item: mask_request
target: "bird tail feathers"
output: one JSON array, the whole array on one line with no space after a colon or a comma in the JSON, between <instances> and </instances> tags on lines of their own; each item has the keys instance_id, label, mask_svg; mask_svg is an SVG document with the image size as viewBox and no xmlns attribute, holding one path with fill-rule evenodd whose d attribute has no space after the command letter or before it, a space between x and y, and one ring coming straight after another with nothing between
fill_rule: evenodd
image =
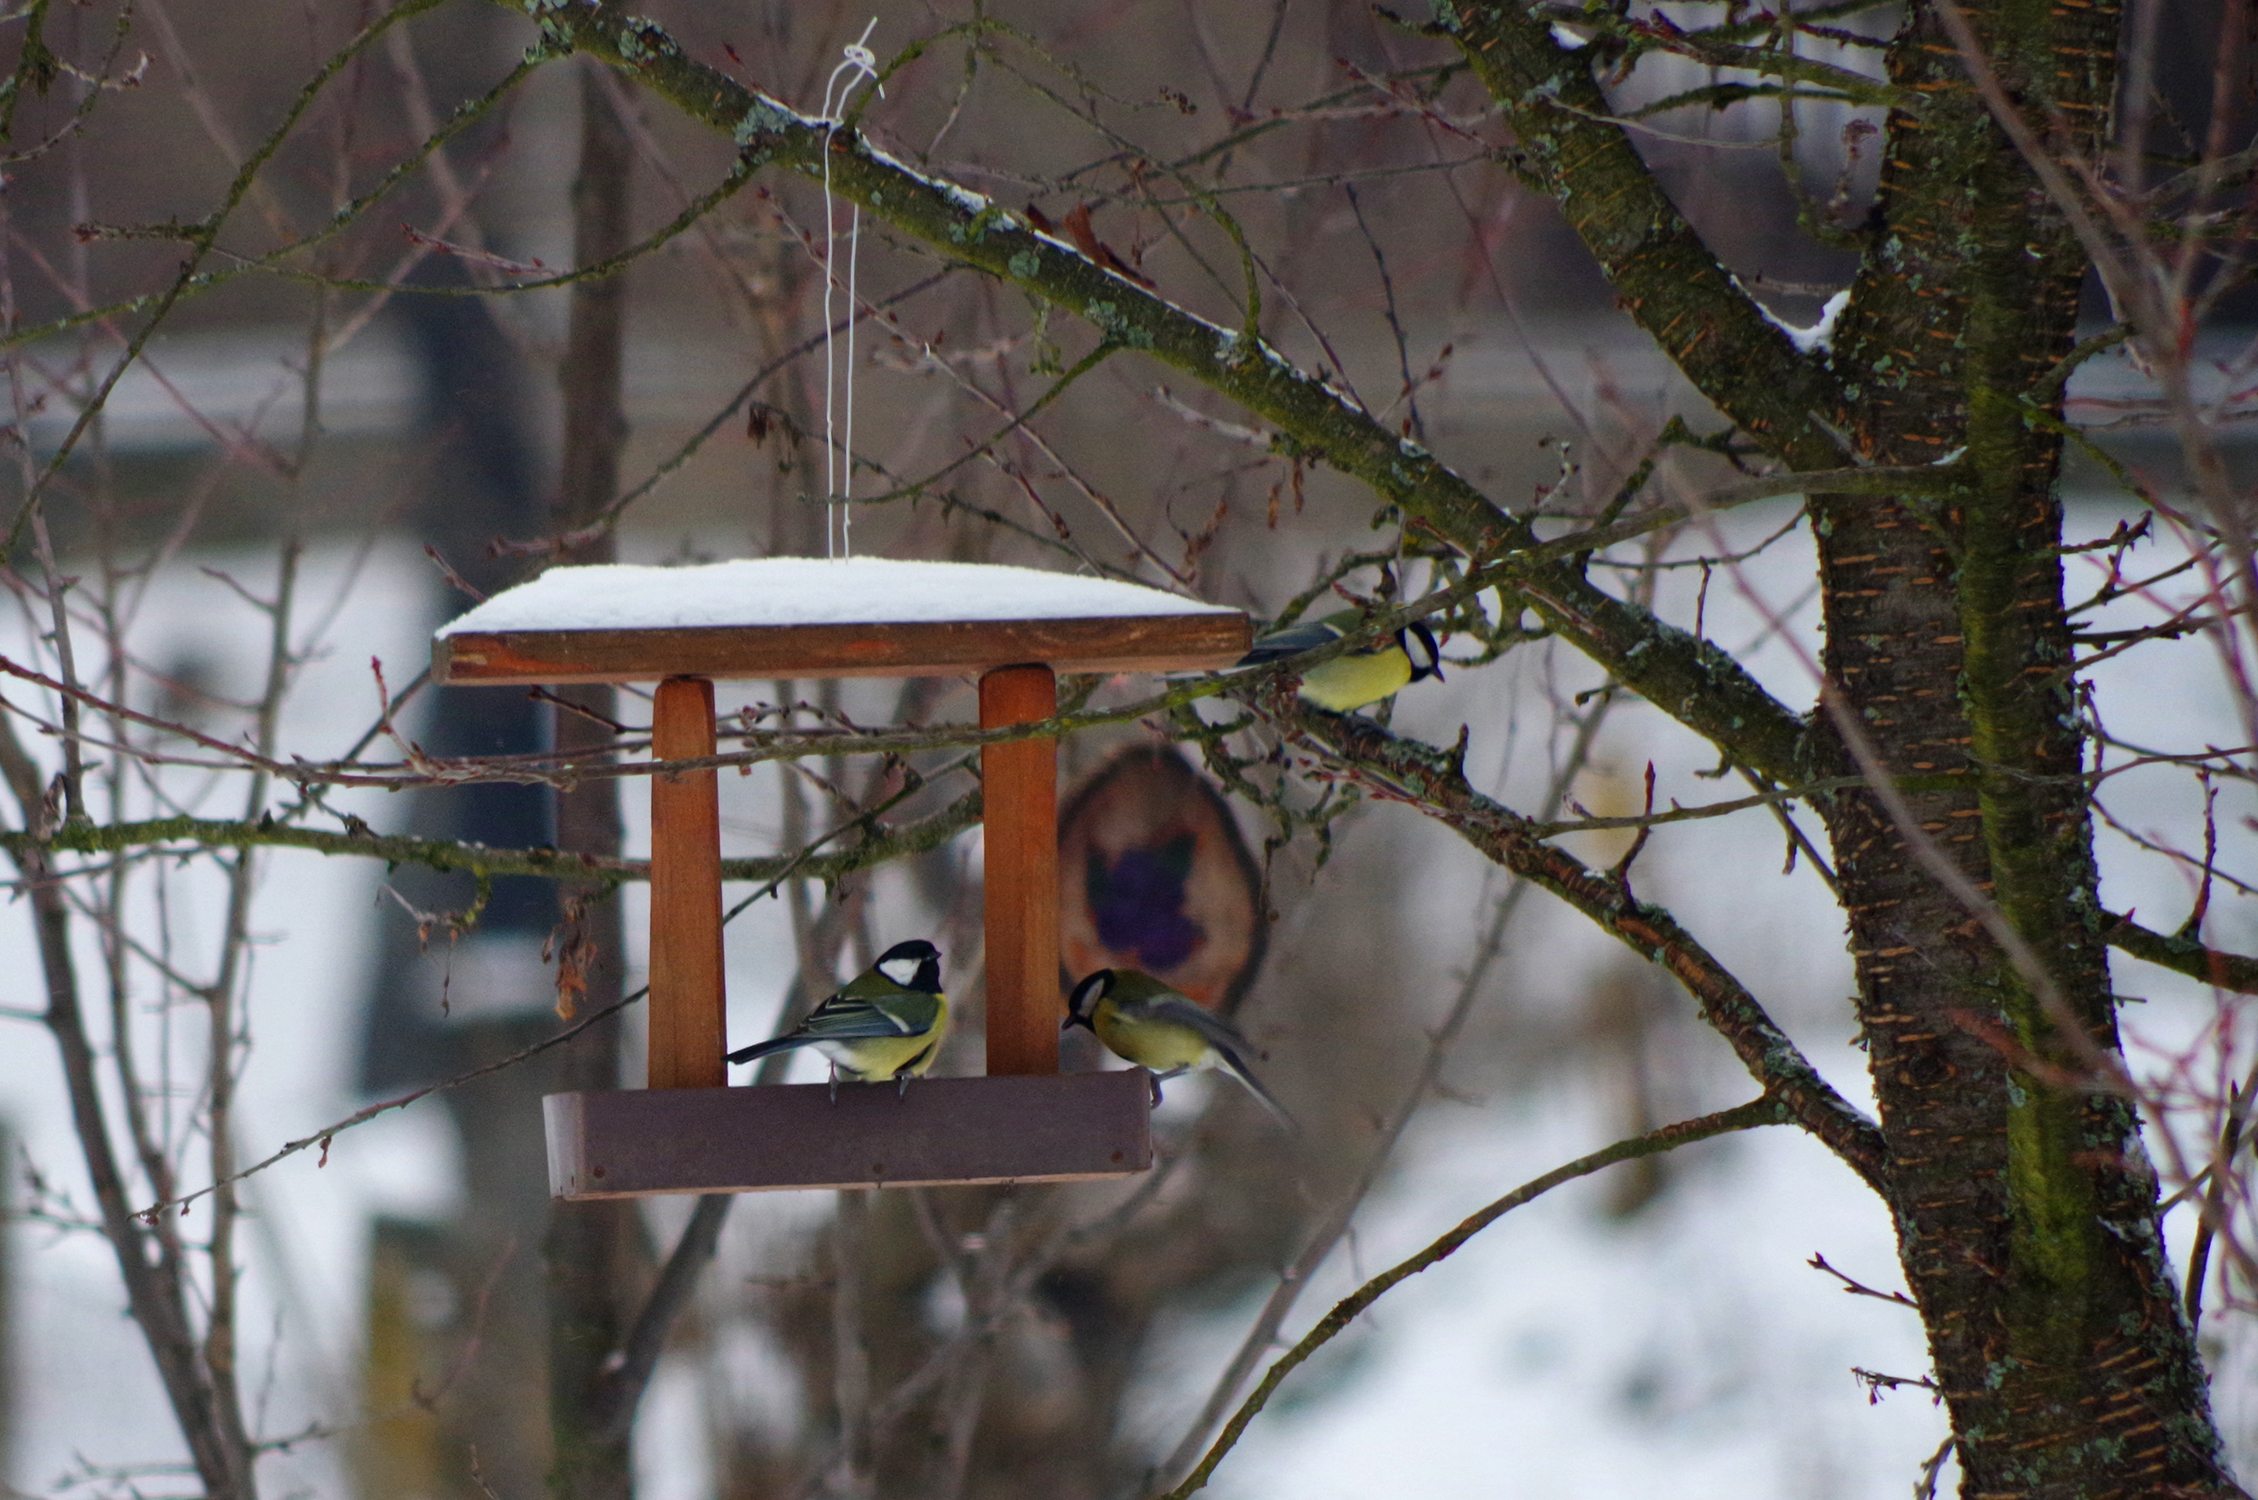
<instances>
[{"instance_id":1,"label":"bird tail feathers","mask_svg":"<svg viewBox=\"0 0 2258 1500\"><path fill-rule=\"evenodd\" d=\"M1217 1049L1232 1074L1266 1107L1282 1126L1290 1132L1299 1133L1298 1122L1259 1080L1234 1048L1219 1045Z\"/></svg>"},{"instance_id":2,"label":"bird tail feathers","mask_svg":"<svg viewBox=\"0 0 2258 1500\"><path fill-rule=\"evenodd\" d=\"M771 1054L811 1044L819 1038L803 1034L788 1034L755 1044L727 1054L726 1061L731 1064L739 1064L752 1061Z\"/></svg>"}]
</instances>

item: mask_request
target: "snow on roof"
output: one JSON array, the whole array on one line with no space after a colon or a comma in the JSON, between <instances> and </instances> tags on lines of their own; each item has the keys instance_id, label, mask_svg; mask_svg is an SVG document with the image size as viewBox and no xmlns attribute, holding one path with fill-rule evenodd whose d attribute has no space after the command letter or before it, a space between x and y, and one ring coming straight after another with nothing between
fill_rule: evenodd
<instances>
[{"instance_id":1,"label":"snow on roof","mask_svg":"<svg viewBox=\"0 0 2258 1500\"><path fill-rule=\"evenodd\" d=\"M844 560L781 557L673 567L619 564L553 568L536 579L496 595L440 629L440 637L469 633L831 624L903 624L1031 619L1069 619L1233 613L1228 609L1131 583L1004 565L863 558Z\"/></svg>"}]
</instances>

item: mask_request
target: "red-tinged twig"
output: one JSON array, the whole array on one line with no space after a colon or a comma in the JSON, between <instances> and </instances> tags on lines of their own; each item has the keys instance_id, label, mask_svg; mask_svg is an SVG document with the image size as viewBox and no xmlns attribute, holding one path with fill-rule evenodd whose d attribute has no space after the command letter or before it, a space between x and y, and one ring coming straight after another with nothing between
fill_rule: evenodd
<instances>
[{"instance_id":1,"label":"red-tinged twig","mask_svg":"<svg viewBox=\"0 0 2258 1500\"><path fill-rule=\"evenodd\" d=\"M1837 1279L1846 1294L1863 1296L1911 1308L1918 1307L1914 1300L1900 1292L1883 1292L1867 1286L1844 1273L1826 1261L1823 1255L1815 1252L1807 1265Z\"/></svg>"},{"instance_id":2,"label":"red-tinged twig","mask_svg":"<svg viewBox=\"0 0 2258 1500\"><path fill-rule=\"evenodd\" d=\"M1613 881L1532 832L1531 821L1473 788L1449 753L1397 736L1361 716L1301 714L1295 731L1339 768L1411 796L1426 813L1486 855L1565 901L1645 959L1662 964L1695 997L1705 1019L1732 1047L1754 1079L1878 1192L1884 1191L1889 1149L1875 1123L1838 1094L1743 984L1668 912L1626 898Z\"/></svg>"},{"instance_id":3,"label":"red-tinged twig","mask_svg":"<svg viewBox=\"0 0 2258 1500\"><path fill-rule=\"evenodd\" d=\"M1948 1433L1938 1447L1922 1465L1915 1488L1915 1500L1935 1500L1937 1489L1943 1466L1955 1449L1957 1441L1956 1435Z\"/></svg>"},{"instance_id":4,"label":"red-tinged twig","mask_svg":"<svg viewBox=\"0 0 2258 1500\"><path fill-rule=\"evenodd\" d=\"M267 1156L233 1173L229 1178L133 1211L133 1216L148 1225L172 1209L185 1213L192 1204L225 1186L236 1184L310 1148L326 1150L332 1137L436 1094L447 1092L508 1069L559 1046L645 998L648 988L635 990L616 1003L594 1011L553 1034L504 1057L354 1111L302 1137L288 1141Z\"/></svg>"},{"instance_id":5,"label":"red-tinged twig","mask_svg":"<svg viewBox=\"0 0 2258 1500\"><path fill-rule=\"evenodd\" d=\"M1901 1377L1853 1366L1851 1372L1855 1379L1867 1388L1869 1405L1879 1404L1883 1395L1901 1388L1914 1388L1930 1391L1934 1399L1942 1400L1934 1381L1927 1377Z\"/></svg>"}]
</instances>

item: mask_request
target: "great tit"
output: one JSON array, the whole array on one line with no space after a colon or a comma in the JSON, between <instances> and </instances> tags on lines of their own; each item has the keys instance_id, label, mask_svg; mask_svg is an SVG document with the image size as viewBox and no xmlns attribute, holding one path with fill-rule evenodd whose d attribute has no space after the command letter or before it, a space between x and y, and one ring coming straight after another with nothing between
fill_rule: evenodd
<instances>
[{"instance_id":1,"label":"great tit","mask_svg":"<svg viewBox=\"0 0 2258 1500\"><path fill-rule=\"evenodd\" d=\"M1316 707L1340 714L1384 701L1406 685L1429 678L1443 681L1437 640L1423 621L1413 621L1392 633L1314 665L1302 675L1298 697ZM1352 631L1363 617L1352 609L1264 634L1236 665L1243 668L1263 665L1333 643Z\"/></svg>"},{"instance_id":2,"label":"great tit","mask_svg":"<svg viewBox=\"0 0 2258 1500\"><path fill-rule=\"evenodd\" d=\"M1127 1061L1152 1071L1152 1102L1160 1103L1160 1083L1191 1070L1222 1068L1243 1084L1290 1129L1295 1122L1253 1074L1243 1056L1252 1050L1244 1037L1228 1022L1149 975L1138 970L1101 968L1084 977L1071 992L1064 1029L1078 1025L1092 1031L1107 1048Z\"/></svg>"},{"instance_id":3,"label":"great tit","mask_svg":"<svg viewBox=\"0 0 2258 1500\"><path fill-rule=\"evenodd\" d=\"M860 1083L894 1080L904 1093L910 1077L924 1075L932 1064L947 1028L950 1009L941 988L939 949L922 939L898 943L886 950L871 967L821 1002L798 1026L774 1038L727 1054L728 1063L745 1063L784 1050L813 1045L829 1060L834 1099L840 1074Z\"/></svg>"}]
</instances>

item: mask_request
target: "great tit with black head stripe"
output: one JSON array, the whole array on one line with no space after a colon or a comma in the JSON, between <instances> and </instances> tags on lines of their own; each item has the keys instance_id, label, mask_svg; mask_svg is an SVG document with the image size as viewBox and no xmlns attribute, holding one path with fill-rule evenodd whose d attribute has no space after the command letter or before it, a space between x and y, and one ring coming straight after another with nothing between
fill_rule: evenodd
<instances>
[{"instance_id":1,"label":"great tit with black head stripe","mask_svg":"<svg viewBox=\"0 0 2258 1500\"><path fill-rule=\"evenodd\" d=\"M1413 621L1395 631L1312 666L1302 676L1297 696L1315 707L1338 713L1354 711L1386 700L1407 685L1430 678L1443 681L1438 644L1424 621ZM1236 665L1241 668L1264 665L1333 643L1354 630L1363 616L1351 609L1263 634Z\"/></svg>"},{"instance_id":2,"label":"great tit with black head stripe","mask_svg":"<svg viewBox=\"0 0 2258 1500\"><path fill-rule=\"evenodd\" d=\"M1152 1072L1152 1102L1160 1103L1160 1083L1188 1071L1222 1069L1243 1084L1290 1130L1295 1121L1251 1071L1244 1057L1253 1050L1243 1035L1227 1021L1153 977L1138 970L1102 968L1083 978L1070 993L1068 1017L1061 1029L1079 1025L1093 1032L1111 1052Z\"/></svg>"},{"instance_id":3,"label":"great tit with black head stripe","mask_svg":"<svg viewBox=\"0 0 2258 1500\"><path fill-rule=\"evenodd\" d=\"M918 938L893 945L868 969L821 1002L798 1026L774 1038L727 1054L728 1063L747 1063L769 1054L814 1045L830 1063L833 1098L841 1075L858 1082L897 1081L898 1091L906 1092L908 1078L926 1074L946 1033L950 1011L940 980L941 953L932 943Z\"/></svg>"}]
</instances>

